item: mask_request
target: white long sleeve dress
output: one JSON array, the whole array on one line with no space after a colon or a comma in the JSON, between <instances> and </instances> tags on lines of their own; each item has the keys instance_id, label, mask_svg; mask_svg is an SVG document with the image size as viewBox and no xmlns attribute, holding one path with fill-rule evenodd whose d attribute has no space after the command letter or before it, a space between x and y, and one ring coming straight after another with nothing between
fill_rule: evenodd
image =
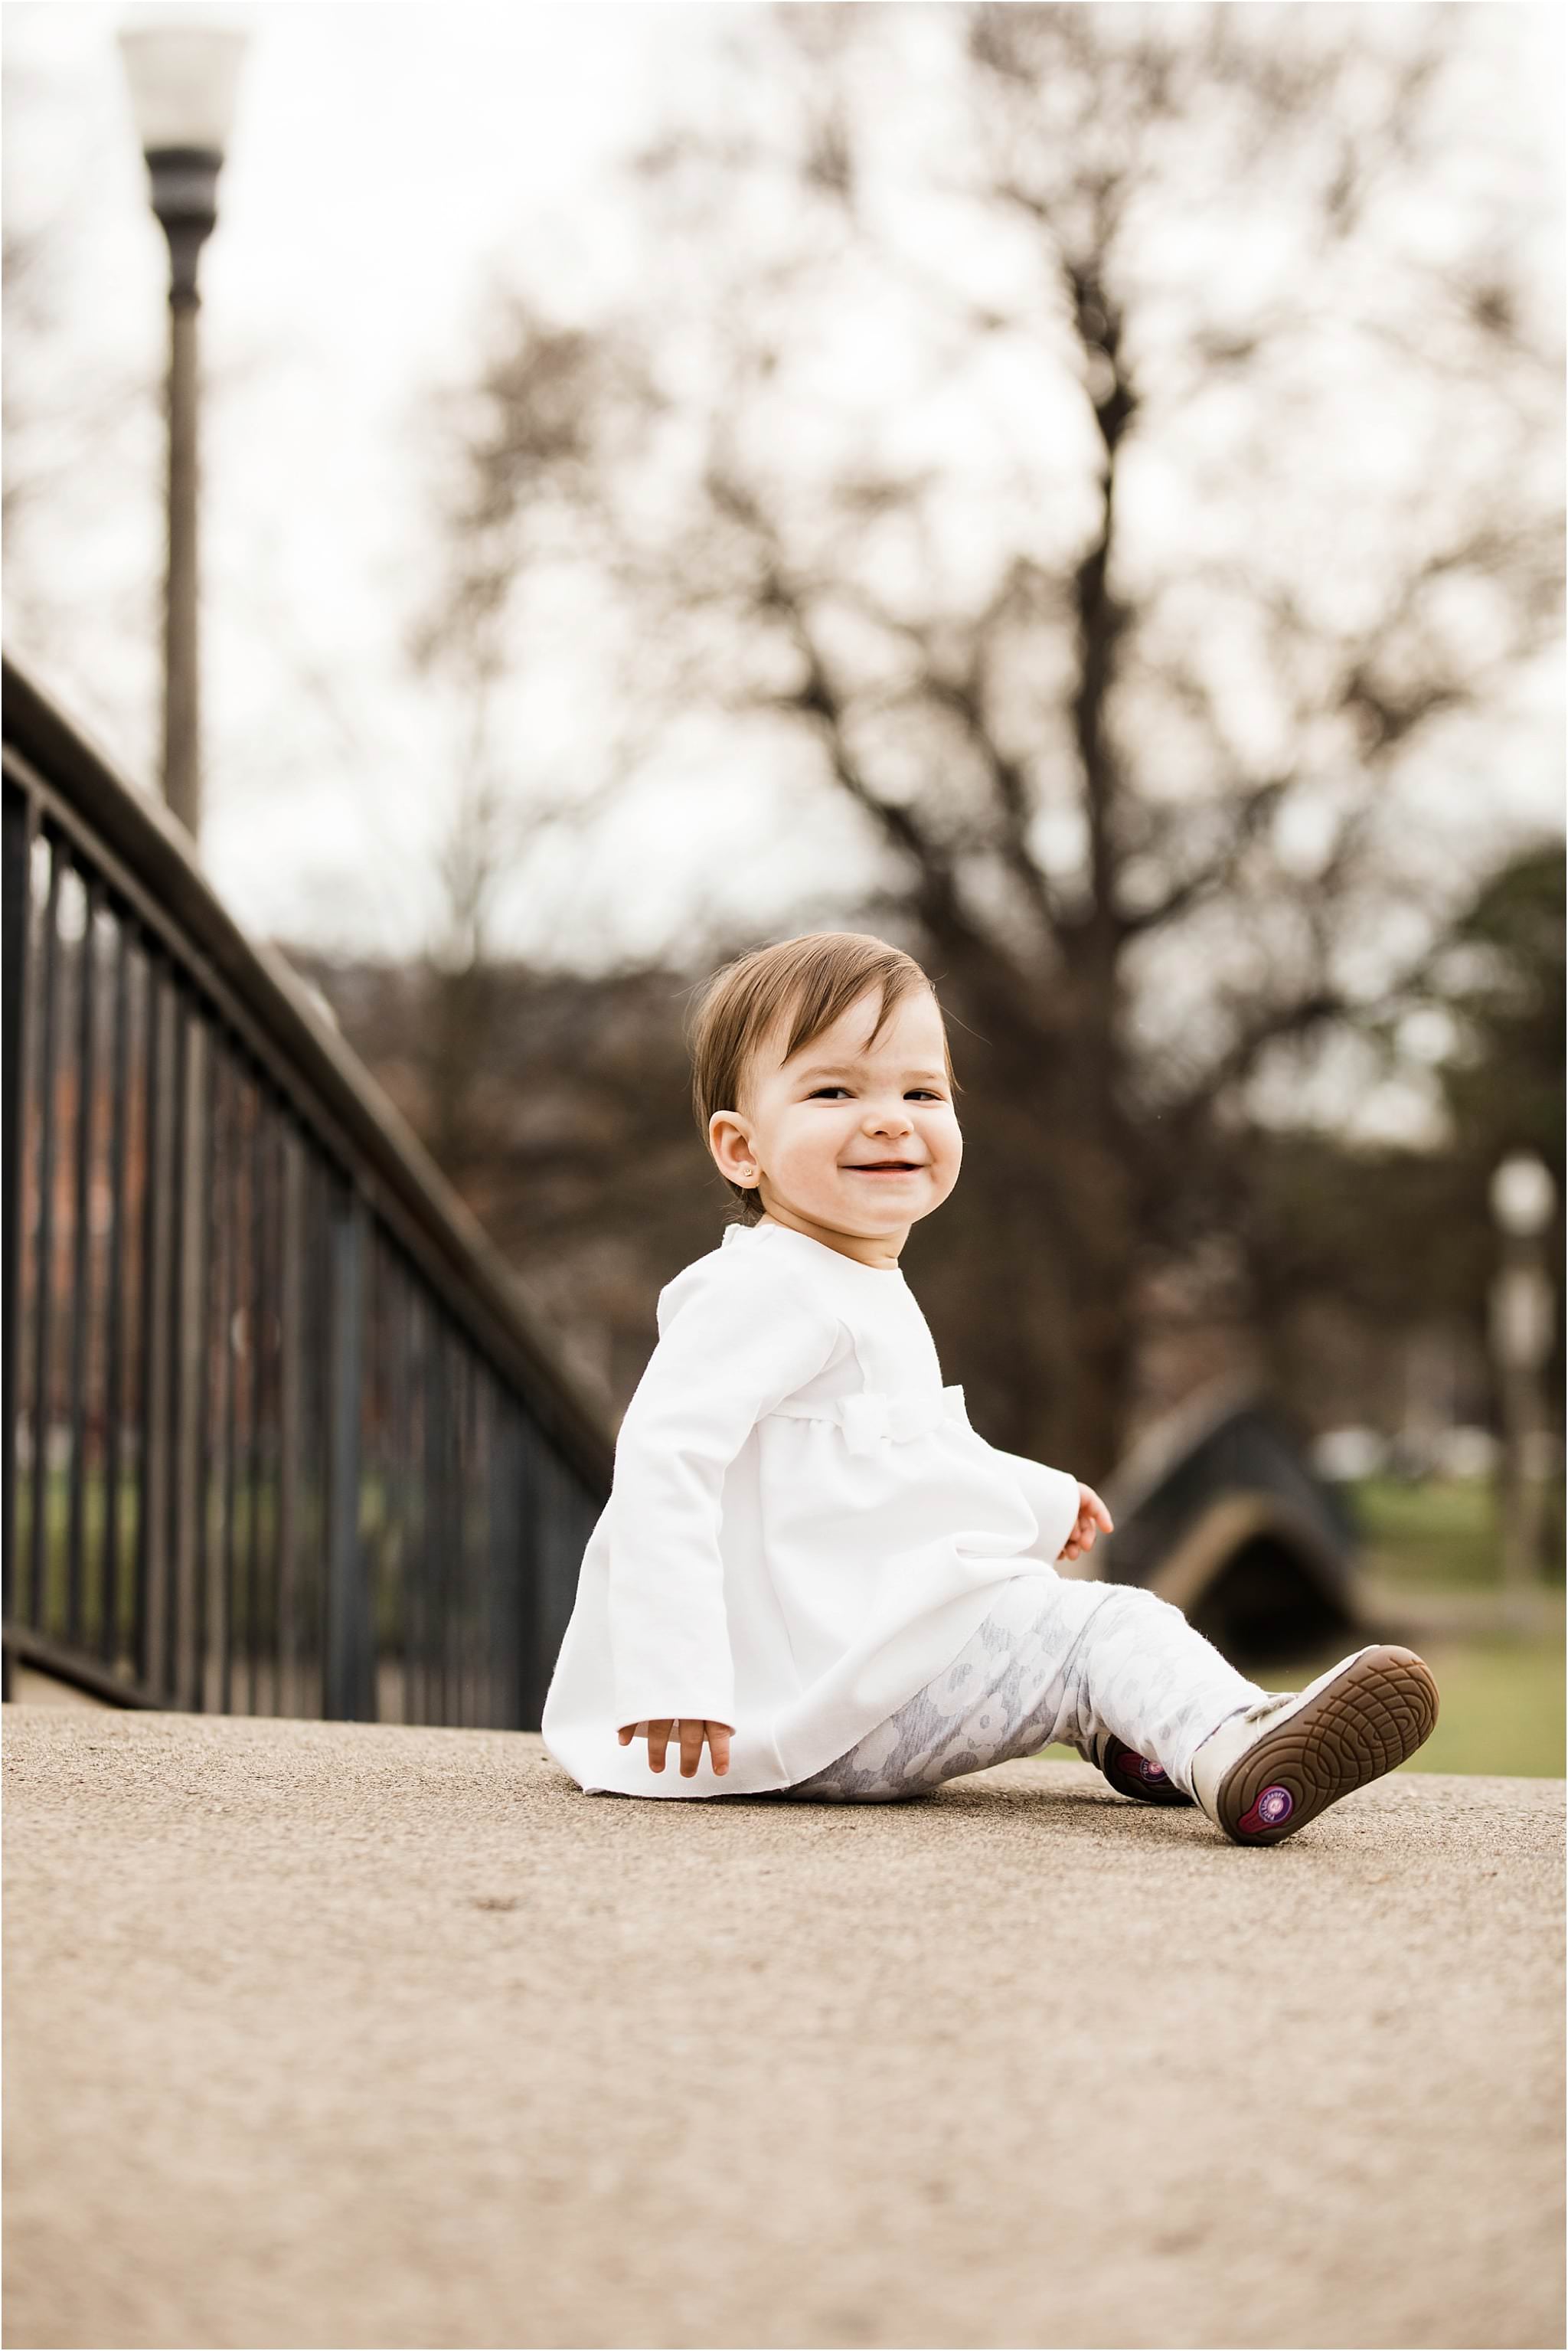
<instances>
[{"instance_id":1,"label":"white long sleeve dress","mask_svg":"<svg viewBox=\"0 0 1568 2351\"><path fill-rule=\"evenodd\" d=\"M785 1227L728 1227L721 1247L689 1266L659 1296L657 1345L618 1432L612 1492L585 1552L576 1601L541 1720L547 1750L587 1790L674 1798L752 1793L794 1786L843 1754L955 1660L1014 1578L1048 1577L1078 1514L1078 1484L1070 1475L993 1448L968 1427L960 1388L945 1386L930 1331L900 1270L870 1268ZM718 1720L735 1727L729 1773L714 1776L706 1748L695 1777L650 1772L643 1740L620 1746L617 1727L667 1716Z\"/></svg>"}]
</instances>

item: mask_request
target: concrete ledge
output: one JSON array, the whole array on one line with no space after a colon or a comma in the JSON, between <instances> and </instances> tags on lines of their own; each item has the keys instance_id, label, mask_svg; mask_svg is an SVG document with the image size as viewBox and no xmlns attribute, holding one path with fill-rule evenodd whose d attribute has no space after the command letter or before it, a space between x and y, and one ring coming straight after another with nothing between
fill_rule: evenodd
<instances>
[{"instance_id":1,"label":"concrete ledge","mask_svg":"<svg viewBox=\"0 0 1568 2351\"><path fill-rule=\"evenodd\" d=\"M7 2343L13 2346L1542 2346L1561 2343L1562 1783L1402 1775L1363 1792L1273 1853L1233 1849L1194 1815L1138 1811L1082 1766L1014 1763L898 1808L834 1808L744 1799L687 1805L582 1797L524 1736L17 1707L6 1708Z\"/></svg>"}]
</instances>

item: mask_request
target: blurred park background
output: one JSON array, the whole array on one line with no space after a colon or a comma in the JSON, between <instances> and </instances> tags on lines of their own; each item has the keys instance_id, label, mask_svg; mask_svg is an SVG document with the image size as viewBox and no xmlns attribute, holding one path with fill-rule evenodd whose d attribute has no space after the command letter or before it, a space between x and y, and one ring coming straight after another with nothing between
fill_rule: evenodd
<instances>
[{"instance_id":1,"label":"blurred park background","mask_svg":"<svg viewBox=\"0 0 1568 2351\"><path fill-rule=\"evenodd\" d=\"M987 1437L1102 1481L1216 1393L1260 1396L1355 1531L1368 1612L1431 1656L1446 1695L1430 1769L1556 1773L1563 1742L1562 14L1534 5L261 6L176 12L243 26L247 46L204 287L204 868L242 925L279 947L492 1237L612 1425L647 1361L658 1289L718 1238L727 1200L689 1116L683 1024L707 972L759 940L826 926L876 930L926 964L950 1018L967 1155L960 1188L904 1255L945 1362ZM136 782L155 789L162 580L163 256L114 36L171 11L9 5L5 27L5 622L7 649ZM1496 1170L1524 1157L1552 1178L1531 1250L1552 1270L1551 1329L1522 1458L1498 1357Z\"/></svg>"}]
</instances>

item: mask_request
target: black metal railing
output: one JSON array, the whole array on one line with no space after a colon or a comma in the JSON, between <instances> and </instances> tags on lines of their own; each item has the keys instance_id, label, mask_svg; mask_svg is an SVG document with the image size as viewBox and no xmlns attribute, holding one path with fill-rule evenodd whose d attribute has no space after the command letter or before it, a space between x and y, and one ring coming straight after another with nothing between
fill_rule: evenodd
<instances>
[{"instance_id":1,"label":"black metal railing","mask_svg":"<svg viewBox=\"0 0 1568 2351\"><path fill-rule=\"evenodd\" d=\"M476 1725L536 1727L588 1532L609 1486L612 1443L482 1233L279 956L246 939L202 878L185 837L162 808L129 788L9 663L4 676L5 1655L130 1705Z\"/></svg>"}]
</instances>

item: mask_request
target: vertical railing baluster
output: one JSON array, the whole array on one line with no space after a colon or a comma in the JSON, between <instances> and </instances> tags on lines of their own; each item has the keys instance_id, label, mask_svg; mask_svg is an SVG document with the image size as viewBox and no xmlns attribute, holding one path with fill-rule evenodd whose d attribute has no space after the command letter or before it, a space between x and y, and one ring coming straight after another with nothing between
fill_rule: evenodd
<instances>
[{"instance_id":1,"label":"vertical railing baluster","mask_svg":"<svg viewBox=\"0 0 1568 2351\"><path fill-rule=\"evenodd\" d=\"M214 1433L219 1415L225 1355L222 1344L222 1286L226 1260L222 1221L227 1184L226 1126L223 1089L226 1061L215 1033L203 1024L202 1090L204 1144L200 1162L199 1249L192 1260L193 1291L191 1309L200 1332L198 1387L194 1408L191 1600L196 1685L190 1701L200 1711L223 1711L221 1647L225 1635L215 1544L213 1482Z\"/></svg>"},{"instance_id":2,"label":"vertical railing baluster","mask_svg":"<svg viewBox=\"0 0 1568 2351\"><path fill-rule=\"evenodd\" d=\"M386 1237L378 1220L371 1227L371 1254L374 1318L366 1366L369 1392L374 1398L373 1438L377 1501L372 1603L372 1642L376 1720L383 1722L398 1719L392 1686L397 1621L394 1572L391 1429L392 1389L390 1341L394 1308L390 1252Z\"/></svg>"},{"instance_id":3,"label":"vertical railing baluster","mask_svg":"<svg viewBox=\"0 0 1568 2351\"><path fill-rule=\"evenodd\" d=\"M258 1295L257 1378L266 1366L266 1380L260 1390L262 1404L259 1477L257 1500L259 1545L261 1502L265 1495L267 1535L264 1552L267 1599L267 1712L275 1717L283 1711L280 1696L282 1684L278 1555L277 1486L279 1419L278 1279L280 1267L281 1165L284 1126L283 1103L268 1099L262 1139L264 1222Z\"/></svg>"},{"instance_id":4,"label":"vertical railing baluster","mask_svg":"<svg viewBox=\"0 0 1568 2351\"><path fill-rule=\"evenodd\" d=\"M461 1515L459 1552L460 1597L458 1663L458 1720L467 1726L475 1723L476 1637L476 1598L474 1571L474 1546L476 1495L473 1358L459 1336L457 1343L457 1394L455 1482Z\"/></svg>"},{"instance_id":5,"label":"vertical railing baluster","mask_svg":"<svg viewBox=\"0 0 1568 2351\"><path fill-rule=\"evenodd\" d=\"M486 1368L480 1356L470 1357L471 1414L475 1468L470 1482L471 1534L470 1548L476 1647L474 1658L473 1688L474 1720L480 1725L490 1724L490 1684L494 1620L488 1580L488 1563L491 1535L491 1458Z\"/></svg>"},{"instance_id":6,"label":"vertical railing baluster","mask_svg":"<svg viewBox=\"0 0 1568 2351\"><path fill-rule=\"evenodd\" d=\"M478 1400L478 1364L470 1347L462 1347L462 1406L459 1479L464 1509L463 1579L463 1720L471 1725L482 1722L481 1690L482 1596L477 1571L478 1543L481 1533L482 1464Z\"/></svg>"},{"instance_id":7,"label":"vertical railing baluster","mask_svg":"<svg viewBox=\"0 0 1568 2351\"><path fill-rule=\"evenodd\" d=\"M422 1604L423 1614L423 1721L442 1722L444 1697L440 1669L442 1625L438 1539L441 1502L442 1397L439 1313L434 1301L427 1290L421 1298L422 1352L421 1373L422 1396Z\"/></svg>"},{"instance_id":8,"label":"vertical railing baluster","mask_svg":"<svg viewBox=\"0 0 1568 2351\"><path fill-rule=\"evenodd\" d=\"M43 1625L48 1516L47 1469L51 1425L50 1342L54 1285L53 1249L54 1155L57 1077L55 1060L58 980L58 897L65 850L57 838L49 836L49 880L43 916L42 1017L38 1076L39 1134L35 1290L32 1538L26 1620L35 1629Z\"/></svg>"},{"instance_id":9,"label":"vertical railing baluster","mask_svg":"<svg viewBox=\"0 0 1568 2351\"><path fill-rule=\"evenodd\" d=\"M176 1379L169 1502L171 1578L171 1688L181 1706L202 1708L204 1637L199 1571L201 1524L204 1497L203 1418L209 1356L206 1274L213 1035L183 985L178 990L180 1057L173 1207L176 1256L171 1308Z\"/></svg>"},{"instance_id":10,"label":"vertical railing baluster","mask_svg":"<svg viewBox=\"0 0 1568 2351\"><path fill-rule=\"evenodd\" d=\"M442 1314L434 1301L427 1301L426 1441L426 1590L429 1613L428 1671L430 1677L431 1709L426 1719L434 1722L447 1722L447 1624L445 1559L450 1532L445 1460L447 1436L445 1332Z\"/></svg>"},{"instance_id":11,"label":"vertical railing baluster","mask_svg":"<svg viewBox=\"0 0 1568 2351\"><path fill-rule=\"evenodd\" d=\"M412 1458L410 1285L407 1267L400 1252L392 1253L391 1283L392 1311L389 1334L392 1387L390 1438L392 1486L388 1506L393 1510L396 1536L393 1556L395 1578L399 1704L399 1719L405 1723L413 1719L412 1695L412 1646L413 1633L412 1579Z\"/></svg>"},{"instance_id":12,"label":"vertical railing baluster","mask_svg":"<svg viewBox=\"0 0 1568 2351\"><path fill-rule=\"evenodd\" d=\"M94 1327L92 1271L90 1255L92 1150L96 1085L97 989L96 965L97 911L102 887L90 871L78 873L83 903L82 925L76 960L78 990L75 1070L74 1193L68 1405L70 1446L65 1623L67 1641L79 1646L83 1639L84 1560L89 1430L89 1340Z\"/></svg>"},{"instance_id":13,"label":"vertical railing baluster","mask_svg":"<svg viewBox=\"0 0 1568 2351\"><path fill-rule=\"evenodd\" d=\"M488 1727L499 1727L502 1720L497 1703L505 1635L503 1596L495 1576L497 1534L499 1447L493 1384L487 1365L481 1361L476 1365L480 1408L481 1449L482 1548L477 1567L483 1614L480 1660L482 1681L482 1721Z\"/></svg>"},{"instance_id":14,"label":"vertical railing baluster","mask_svg":"<svg viewBox=\"0 0 1568 2351\"><path fill-rule=\"evenodd\" d=\"M540 1648L539 1554L537 1532L538 1483L532 1431L519 1415L517 1442L517 1553L514 1572L518 1580L519 1664L518 1723L526 1729L535 1719L535 1695L538 1683Z\"/></svg>"},{"instance_id":15,"label":"vertical railing baluster","mask_svg":"<svg viewBox=\"0 0 1568 2351\"><path fill-rule=\"evenodd\" d=\"M126 1253L122 1245L125 1210L130 1026L129 988L130 955L129 917L123 907L114 907L114 928L112 1065L110 1150L110 1227L107 1244L106 1383L103 1459L103 1505L101 1658L112 1669L120 1648L120 1473Z\"/></svg>"},{"instance_id":16,"label":"vertical railing baluster","mask_svg":"<svg viewBox=\"0 0 1568 2351\"><path fill-rule=\"evenodd\" d=\"M409 1544L405 1561L406 1607L408 1612L406 1719L415 1723L430 1720L427 1674L428 1631L426 1527L428 1384L425 1299L410 1282L408 1300L408 1426L406 1454L411 1490Z\"/></svg>"},{"instance_id":17,"label":"vertical railing baluster","mask_svg":"<svg viewBox=\"0 0 1568 2351\"><path fill-rule=\"evenodd\" d=\"M330 1213L330 1384L329 1410L331 1442L328 1509L326 1711L329 1719L367 1719L371 1708L368 1587L360 1534L366 1216L358 1194L352 1186L334 1186Z\"/></svg>"},{"instance_id":18,"label":"vertical railing baluster","mask_svg":"<svg viewBox=\"0 0 1568 2351\"><path fill-rule=\"evenodd\" d=\"M497 1540L497 1428L492 1384L486 1365L476 1362L479 1441L480 1549L476 1567L480 1610L480 1706L479 1721L488 1727L499 1727L497 1699L504 1631L500 1593L494 1573Z\"/></svg>"},{"instance_id":19,"label":"vertical railing baluster","mask_svg":"<svg viewBox=\"0 0 1568 2351\"><path fill-rule=\"evenodd\" d=\"M240 1287L239 1244L241 1219L239 1198L243 1158L241 1120L243 1077L227 1036L218 1040L225 1105L222 1235L223 1270L218 1287L217 1360L222 1367L221 1595L220 1708L226 1714L232 1711L236 1616L235 1523L235 1395L237 1374L235 1332Z\"/></svg>"},{"instance_id":20,"label":"vertical railing baluster","mask_svg":"<svg viewBox=\"0 0 1568 2351\"><path fill-rule=\"evenodd\" d=\"M246 1635L247 1672L247 1710L254 1716L258 1710L260 1654L259 1516L261 1438L260 1399L264 1311L264 1220L266 1212L264 1165L266 1103L260 1071L256 1071L250 1090L252 1108L244 1153L248 1170L248 1283L244 1327L246 1413Z\"/></svg>"},{"instance_id":21,"label":"vertical railing baluster","mask_svg":"<svg viewBox=\"0 0 1568 2351\"><path fill-rule=\"evenodd\" d=\"M425 1719L435 1724L444 1720L444 1687L442 1666L444 1628L441 1541L444 1486L441 1452L444 1445L444 1365L440 1311L434 1301L427 1292L422 1301L423 1334L423 1502Z\"/></svg>"},{"instance_id":22,"label":"vertical railing baluster","mask_svg":"<svg viewBox=\"0 0 1568 2351\"><path fill-rule=\"evenodd\" d=\"M578 1490L575 1478L558 1455L536 1439L534 1450L539 1489L538 1554L539 1564L537 1598L542 1657L552 1657L564 1629L581 1548L578 1525ZM540 1673L537 1686L541 1702L549 1667Z\"/></svg>"},{"instance_id":23,"label":"vertical railing baluster","mask_svg":"<svg viewBox=\"0 0 1568 2351\"><path fill-rule=\"evenodd\" d=\"M170 1173L172 1160L173 1095L170 1074L173 1055L164 1032L172 1028L171 988L165 985L162 959L149 942L146 962L141 1243L139 1491L133 1612L135 1667L144 1691L168 1698L172 1695L167 1677L168 1495L171 1479L170 1332L164 1303L172 1287L173 1232Z\"/></svg>"},{"instance_id":24,"label":"vertical railing baluster","mask_svg":"<svg viewBox=\"0 0 1568 2351\"><path fill-rule=\"evenodd\" d=\"M463 1549L462 1497L458 1447L461 1405L460 1348L444 1315L441 1319L444 1365L443 1384L442 1501L435 1531L441 1578L443 1625L443 1721L462 1723L461 1629Z\"/></svg>"},{"instance_id":25,"label":"vertical railing baluster","mask_svg":"<svg viewBox=\"0 0 1568 2351\"><path fill-rule=\"evenodd\" d=\"M315 1491L312 1566L315 1583L312 1619L319 1707L327 1715L332 1539L331 1498L333 1447L335 1439L334 1400L335 1363L333 1333L334 1222L341 1178L324 1156L312 1160L312 1293L317 1306L312 1359L315 1373L314 1448L313 1472Z\"/></svg>"},{"instance_id":26,"label":"vertical railing baluster","mask_svg":"<svg viewBox=\"0 0 1568 2351\"><path fill-rule=\"evenodd\" d=\"M144 1625L141 1558L142 1524L148 1510L150 1467L146 1450L148 1345L152 1295L148 1259L147 1201L155 1142L149 1116L148 1061L152 1053L155 1000L152 942L130 912L126 913L129 1050L125 1110L124 1196L121 1218L123 1320L121 1345L120 1632L117 1670L146 1694L143 1674Z\"/></svg>"},{"instance_id":27,"label":"vertical railing baluster","mask_svg":"<svg viewBox=\"0 0 1568 2351\"><path fill-rule=\"evenodd\" d=\"M32 873L38 816L35 796L6 782L4 792L3 881L0 884L3 971L4 1159L3 1313L4 1317L3 1404L5 1433L0 1612L8 1629L16 1614L17 1520L17 1449L20 1423L17 1375L21 1337L23 1212L26 1183L28 1062L27 1046L35 964ZM10 1651L0 1649L0 1695L8 1700L12 1692ZM38 1413L34 1406L34 1442L37 1448Z\"/></svg>"},{"instance_id":28,"label":"vertical railing baluster","mask_svg":"<svg viewBox=\"0 0 1568 2351\"><path fill-rule=\"evenodd\" d=\"M489 1562L493 1531L493 1489L494 1462L487 1371L481 1357L471 1356L471 1374L474 1399L475 1472L472 1484L475 1510L474 1558L475 1615L476 1637L476 1722L493 1726L494 1637L497 1621L489 1574Z\"/></svg>"},{"instance_id":29,"label":"vertical railing baluster","mask_svg":"<svg viewBox=\"0 0 1568 2351\"><path fill-rule=\"evenodd\" d=\"M465 1409L463 1439L465 1531L464 1552L467 1651L465 1664L465 1719L475 1726L484 1721L482 1676L483 1600L478 1566L483 1555L483 1474L482 1424L479 1398L481 1369L478 1358L465 1344L463 1349Z\"/></svg>"},{"instance_id":30,"label":"vertical railing baluster","mask_svg":"<svg viewBox=\"0 0 1568 2351\"><path fill-rule=\"evenodd\" d=\"M460 1726L466 1723L467 1535L466 1491L464 1465L464 1435L466 1407L465 1356L455 1330L446 1334L449 1353L447 1454L447 1480L450 1536L446 1550L451 1570L448 1590L449 1720Z\"/></svg>"},{"instance_id":31,"label":"vertical railing baluster","mask_svg":"<svg viewBox=\"0 0 1568 2351\"><path fill-rule=\"evenodd\" d=\"M313 1567L315 1510L313 1478L314 1447L320 1438L319 1318L321 1309L319 1277L312 1258L315 1158L306 1136L300 1135L296 1175L296 1199L298 1238L298 1279L293 1287L298 1320L290 1362L297 1403L294 1441L297 1468L294 1499L295 1519L292 1565L296 1668L299 1710L308 1715L319 1710L320 1696L312 1677L313 1634L319 1616L319 1587Z\"/></svg>"},{"instance_id":32,"label":"vertical railing baluster","mask_svg":"<svg viewBox=\"0 0 1568 2351\"><path fill-rule=\"evenodd\" d=\"M299 1389L300 1305L304 1240L301 1205L302 1149L287 1122L280 1135L280 1247L278 1296L278 1444L277 1532L279 1682L279 1711L289 1714L303 1711L300 1694L298 1592L300 1430Z\"/></svg>"},{"instance_id":33,"label":"vertical railing baluster","mask_svg":"<svg viewBox=\"0 0 1568 2351\"><path fill-rule=\"evenodd\" d=\"M382 1322L384 1304L384 1284L381 1278L379 1237L374 1222L366 1217L361 1263L361 1458L359 1489L358 1541L364 1587L369 1719L381 1719L380 1662L384 1556L379 1500L383 1492L384 1463L382 1452L382 1385L380 1374Z\"/></svg>"},{"instance_id":34,"label":"vertical railing baluster","mask_svg":"<svg viewBox=\"0 0 1568 2351\"><path fill-rule=\"evenodd\" d=\"M185 1529L181 1490L189 1470L184 1457L184 1395L190 1374L184 1292L189 1254L186 1228L189 1199L191 1019L184 987L172 973L171 1012L170 1266L163 1310L167 1324L167 1416L163 1571L164 1614L162 1629L164 1687L172 1705L183 1708L192 1702L181 1672L182 1613L181 1608L182 1557Z\"/></svg>"},{"instance_id":35,"label":"vertical railing baluster","mask_svg":"<svg viewBox=\"0 0 1568 2351\"><path fill-rule=\"evenodd\" d=\"M308 1644L308 1712L325 1710L325 1677L328 1538L326 1511L327 1469L330 1439L329 1410L330 1366L327 1359L329 1328L329 1305L325 1252L326 1202L329 1180L324 1162L314 1150L306 1150L303 1169L303 1254L306 1271L303 1290L301 1480L305 1520L298 1560L306 1588L301 1614L302 1633Z\"/></svg>"},{"instance_id":36,"label":"vertical railing baluster","mask_svg":"<svg viewBox=\"0 0 1568 2351\"><path fill-rule=\"evenodd\" d=\"M223 1651L224 1712L236 1710L236 1683L242 1676L244 1633L238 1543L239 1400L246 1270L245 1255L247 1159L245 1125L246 1087L244 1067L232 1039L225 1035L222 1042L229 1092L230 1114L225 1155L227 1188L225 1196L224 1322L220 1343L225 1371L223 1426L223 1573L225 1635Z\"/></svg>"},{"instance_id":37,"label":"vertical railing baluster","mask_svg":"<svg viewBox=\"0 0 1568 2351\"><path fill-rule=\"evenodd\" d=\"M162 1081L166 1134L163 1171L168 1202L162 1217L165 1254L161 1270L163 1286L154 1298L162 1374L159 1528L154 1546L158 1560L160 1675L166 1702L176 1708L190 1706L190 1693L180 1677L181 1615L182 1485L188 1472L183 1457L183 1395L190 1373L183 1293L188 1257L186 1221L189 1192L191 1019L185 989L177 965L171 961L167 974L165 1073Z\"/></svg>"},{"instance_id":38,"label":"vertical railing baluster","mask_svg":"<svg viewBox=\"0 0 1568 2351\"><path fill-rule=\"evenodd\" d=\"M441 1615L437 1540L440 1502L440 1419L441 1410L439 1314L428 1290L421 1296L421 1584L423 1620L423 1720L434 1723L443 1720L440 1669Z\"/></svg>"},{"instance_id":39,"label":"vertical railing baluster","mask_svg":"<svg viewBox=\"0 0 1568 2351\"><path fill-rule=\"evenodd\" d=\"M521 1464L513 1400L505 1386L497 1381L494 1394L497 1460L494 1473L497 1499L489 1570L502 1607L503 1638L497 1648L497 1721L507 1728L520 1728L524 1640L518 1510Z\"/></svg>"},{"instance_id":40,"label":"vertical railing baluster","mask_svg":"<svg viewBox=\"0 0 1568 2351\"><path fill-rule=\"evenodd\" d=\"M432 1409L431 1335L431 1303L428 1290L422 1285L411 1290L411 1403L410 1459L416 1484L413 1534L414 1545L410 1573L415 1612L415 1721L435 1721L431 1666L434 1616L431 1592L431 1558L430 1427Z\"/></svg>"}]
</instances>

